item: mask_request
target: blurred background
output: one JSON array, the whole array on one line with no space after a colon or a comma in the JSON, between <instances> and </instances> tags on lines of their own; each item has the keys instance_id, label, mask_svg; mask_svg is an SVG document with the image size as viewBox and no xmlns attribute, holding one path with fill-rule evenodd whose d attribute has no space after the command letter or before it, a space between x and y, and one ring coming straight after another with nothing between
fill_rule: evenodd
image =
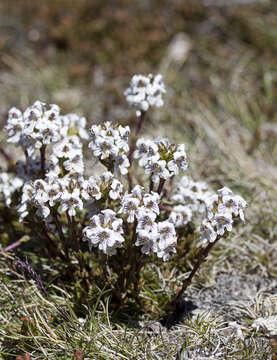
<instances>
[{"instance_id":1,"label":"blurred background","mask_svg":"<svg viewBox=\"0 0 277 360\"><path fill-rule=\"evenodd\" d=\"M127 107L123 94L133 74L163 73L167 89L164 108L152 111L144 130L154 136L165 135L174 141L187 143L192 174L208 177L211 182L229 181L251 193L252 189L251 182L263 176L276 180L276 139L277 135L276 108L277 1L270 0L105 0L51 0L19 0L15 1L1 0L0 5L0 116L2 127L6 120L8 111L12 105L24 109L36 100L59 104L63 113L74 112L86 116L89 124L108 120L129 123L135 121L134 111ZM1 132L1 141L5 145L5 133Z\"/></svg>"}]
</instances>

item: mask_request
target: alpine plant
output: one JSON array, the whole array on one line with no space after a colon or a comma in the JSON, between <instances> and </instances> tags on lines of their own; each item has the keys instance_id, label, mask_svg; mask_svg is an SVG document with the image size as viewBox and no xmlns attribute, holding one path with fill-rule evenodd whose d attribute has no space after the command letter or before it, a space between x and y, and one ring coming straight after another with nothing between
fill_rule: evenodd
<instances>
[{"instance_id":1,"label":"alpine plant","mask_svg":"<svg viewBox=\"0 0 277 360\"><path fill-rule=\"evenodd\" d=\"M163 106L163 97L166 91L161 75L150 75L146 76L138 75L133 76L130 85L124 93L128 104L135 109L139 125L133 135L129 127L109 122L91 126L90 131L86 131L86 118L73 114L62 115L59 106L38 101L23 111L14 107L10 109L6 126L7 140L22 149L23 157L16 164L15 174L4 172L0 174L0 195L4 206L8 208L12 207L17 210L19 220L25 224L42 223L41 230L44 240L56 244L60 242L61 246L56 246L56 255L69 259L75 251L79 252L86 247L94 254L99 251L99 262L103 253L109 259L119 253L124 254L123 264L139 271L134 263L151 256L166 262L175 254L178 241L183 238L184 230L192 222L199 222L200 233L196 238L197 246L204 247L231 232L236 218L244 221L244 211L247 205L243 198L225 187L213 192L206 183L193 181L187 174L188 164L186 149L184 144L175 144L165 138L149 139L138 135L146 115L150 108ZM103 173L89 176L85 170L84 145L90 149L89 158L93 157L103 165ZM129 138L136 144L133 149L129 144ZM130 256L135 250L136 258Z\"/></svg>"}]
</instances>

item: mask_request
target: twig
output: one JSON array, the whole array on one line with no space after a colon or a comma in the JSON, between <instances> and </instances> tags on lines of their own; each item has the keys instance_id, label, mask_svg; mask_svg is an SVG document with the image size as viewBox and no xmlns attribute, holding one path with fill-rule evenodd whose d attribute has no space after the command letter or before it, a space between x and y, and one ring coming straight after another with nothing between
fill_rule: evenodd
<instances>
[{"instance_id":1,"label":"twig","mask_svg":"<svg viewBox=\"0 0 277 360\"><path fill-rule=\"evenodd\" d=\"M1 146L0 148L0 152L8 163L12 163L13 161L13 157L11 157Z\"/></svg>"},{"instance_id":2,"label":"twig","mask_svg":"<svg viewBox=\"0 0 277 360\"><path fill-rule=\"evenodd\" d=\"M140 132L146 117L146 112L142 111L138 122L135 130L135 135L133 141L131 142L128 159L129 159L130 166L128 174L129 190L130 191L131 191L133 182L133 178L131 170L131 168L133 160L133 154L135 149L135 145L138 135Z\"/></svg>"},{"instance_id":3,"label":"twig","mask_svg":"<svg viewBox=\"0 0 277 360\"><path fill-rule=\"evenodd\" d=\"M53 209L52 214L53 218L57 229L58 230L59 236L63 243L64 247L64 249L67 260L69 259L69 251L67 241L63 233L61 224L60 223L54 210Z\"/></svg>"},{"instance_id":4,"label":"twig","mask_svg":"<svg viewBox=\"0 0 277 360\"><path fill-rule=\"evenodd\" d=\"M197 271L201 265L206 259L206 258L211 250L218 241L221 238L219 238L213 242L210 243L200 252L198 261L197 262L194 266L190 274L187 279L184 280L182 287L177 296L172 303L174 306L174 311L178 311L183 302L183 296L186 290L191 283L191 282Z\"/></svg>"},{"instance_id":5,"label":"twig","mask_svg":"<svg viewBox=\"0 0 277 360\"><path fill-rule=\"evenodd\" d=\"M25 241L24 237L22 237L22 238L16 241L2 250L1 252L6 252L10 251L19 246Z\"/></svg>"},{"instance_id":6,"label":"twig","mask_svg":"<svg viewBox=\"0 0 277 360\"><path fill-rule=\"evenodd\" d=\"M161 193L163 189L163 187L165 183L165 179L163 179L161 178L159 183L158 190L157 189L158 194L162 194Z\"/></svg>"},{"instance_id":7,"label":"twig","mask_svg":"<svg viewBox=\"0 0 277 360\"><path fill-rule=\"evenodd\" d=\"M45 174L45 159L46 145L42 145L41 149L40 147L41 163L41 168L42 178L44 178Z\"/></svg>"},{"instance_id":8,"label":"twig","mask_svg":"<svg viewBox=\"0 0 277 360\"><path fill-rule=\"evenodd\" d=\"M152 190L153 192L154 183L152 179L152 173L150 179L149 192L151 193Z\"/></svg>"}]
</instances>

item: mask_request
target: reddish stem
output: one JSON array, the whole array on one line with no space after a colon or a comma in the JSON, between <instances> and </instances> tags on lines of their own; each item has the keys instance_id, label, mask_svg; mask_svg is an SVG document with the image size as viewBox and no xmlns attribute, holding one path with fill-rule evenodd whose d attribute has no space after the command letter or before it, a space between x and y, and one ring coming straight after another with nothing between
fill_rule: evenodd
<instances>
[{"instance_id":1,"label":"reddish stem","mask_svg":"<svg viewBox=\"0 0 277 360\"><path fill-rule=\"evenodd\" d=\"M0 152L8 163L9 163L13 162L13 158L1 147L0 148Z\"/></svg>"},{"instance_id":2,"label":"reddish stem","mask_svg":"<svg viewBox=\"0 0 277 360\"><path fill-rule=\"evenodd\" d=\"M16 241L2 250L2 252L6 252L10 251L19 246L21 246L19 245L23 242L22 239L20 239Z\"/></svg>"},{"instance_id":3,"label":"reddish stem","mask_svg":"<svg viewBox=\"0 0 277 360\"><path fill-rule=\"evenodd\" d=\"M197 271L201 265L206 259L206 258L211 250L217 242L219 238L218 239L211 243L210 243L200 252L198 260L194 266L189 276L183 282L182 288L181 289L178 293L177 297L173 300L172 304L174 305L175 311L178 311L179 307L182 306L183 298L183 296L186 290L191 283L191 282Z\"/></svg>"},{"instance_id":4,"label":"reddish stem","mask_svg":"<svg viewBox=\"0 0 277 360\"><path fill-rule=\"evenodd\" d=\"M165 179L163 179L161 178L159 183L158 190L157 189L158 194L161 194L163 187L165 183Z\"/></svg>"},{"instance_id":5,"label":"reddish stem","mask_svg":"<svg viewBox=\"0 0 277 360\"><path fill-rule=\"evenodd\" d=\"M141 115L137 124L135 131L135 136L130 146L129 154L128 158L129 160L130 166L128 174L129 190L130 191L131 191L133 183L133 179L131 171L131 168L133 160L133 154L135 150L135 145L137 137L140 132L144 122L146 116L146 112L144 112L142 111Z\"/></svg>"}]
</instances>

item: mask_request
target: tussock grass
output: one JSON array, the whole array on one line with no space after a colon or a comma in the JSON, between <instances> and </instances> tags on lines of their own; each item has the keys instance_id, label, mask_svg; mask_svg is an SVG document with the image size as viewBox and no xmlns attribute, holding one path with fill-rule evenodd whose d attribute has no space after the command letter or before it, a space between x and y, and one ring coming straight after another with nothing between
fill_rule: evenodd
<instances>
[{"instance_id":1,"label":"tussock grass","mask_svg":"<svg viewBox=\"0 0 277 360\"><path fill-rule=\"evenodd\" d=\"M270 355L270 349L263 342L259 342L259 337L255 339L248 322L257 317L266 314L270 314L276 310L276 297L271 296L270 300L264 300L264 295L259 294L251 305L247 306L243 303L238 303L233 306L242 318L240 322L244 337L238 337L237 330L225 321L221 315L216 317L209 312L200 312L196 315L185 320L183 324L168 330L158 322L146 320L133 323L112 322L109 310L109 302L104 303L100 300L100 296L91 304L83 306L83 318L78 317L70 294L63 289L53 285L49 285L48 290L51 295L47 298L41 294L34 284L10 269L2 259L0 263L2 275L0 305L1 305L0 352L4 359L11 359L20 354L29 354L36 359L79 359L108 359L180 359L187 354L188 358L213 358L254 359L267 359L266 354ZM14 261L13 257L5 255L7 261ZM66 312L67 316L62 315Z\"/></svg>"}]
</instances>

